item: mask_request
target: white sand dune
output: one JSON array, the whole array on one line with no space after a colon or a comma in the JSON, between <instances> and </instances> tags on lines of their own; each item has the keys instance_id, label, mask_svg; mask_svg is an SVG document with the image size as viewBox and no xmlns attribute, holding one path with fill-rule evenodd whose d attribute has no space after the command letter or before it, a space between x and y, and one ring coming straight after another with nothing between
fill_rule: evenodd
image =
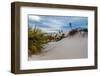
<instances>
[{"instance_id":1,"label":"white sand dune","mask_svg":"<svg viewBox=\"0 0 100 76\"><path fill-rule=\"evenodd\" d=\"M87 58L88 56L88 43L87 39L88 39L86 35L85 37L78 35L76 35L76 36L64 38L61 40L57 42L52 42L48 43L48 46L47 44L43 50L44 52L39 55L32 55L30 58L29 56L29 60L46 60L61 59L72 59Z\"/></svg>"}]
</instances>

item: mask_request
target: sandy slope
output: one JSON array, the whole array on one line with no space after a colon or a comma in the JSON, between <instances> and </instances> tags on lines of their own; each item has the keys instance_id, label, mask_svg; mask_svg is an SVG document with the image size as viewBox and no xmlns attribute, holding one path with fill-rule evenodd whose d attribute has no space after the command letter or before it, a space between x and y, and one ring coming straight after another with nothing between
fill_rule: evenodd
<instances>
[{"instance_id":1,"label":"sandy slope","mask_svg":"<svg viewBox=\"0 0 100 76\"><path fill-rule=\"evenodd\" d=\"M88 45L87 41L88 43L87 38L88 40L87 36L83 37L79 35L72 37L68 37L61 40L57 42L53 42L47 43L49 44L45 46L45 49L43 49L44 51L42 54L38 55L31 55L33 56L29 57L29 60L44 60L59 59L70 59L83 58L87 58L87 53L88 55L87 51L88 52L87 50L88 48L87 49Z\"/></svg>"}]
</instances>

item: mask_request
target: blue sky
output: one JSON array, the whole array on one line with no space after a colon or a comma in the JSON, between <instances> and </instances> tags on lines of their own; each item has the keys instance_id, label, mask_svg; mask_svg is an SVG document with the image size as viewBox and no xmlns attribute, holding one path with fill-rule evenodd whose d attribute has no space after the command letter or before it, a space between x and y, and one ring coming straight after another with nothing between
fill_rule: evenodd
<instances>
[{"instance_id":1,"label":"blue sky","mask_svg":"<svg viewBox=\"0 0 100 76\"><path fill-rule=\"evenodd\" d=\"M45 32L58 32L59 30L66 31L70 30L71 29L69 23L71 23L73 29L76 28L82 27L83 28L87 28L88 26L88 17L73 16L50 16L36 15L29 15L28 18L28 23L29 27L35 28L33 27L37 26L36 27L41 29Z\"/></svg>"}]
</instances>

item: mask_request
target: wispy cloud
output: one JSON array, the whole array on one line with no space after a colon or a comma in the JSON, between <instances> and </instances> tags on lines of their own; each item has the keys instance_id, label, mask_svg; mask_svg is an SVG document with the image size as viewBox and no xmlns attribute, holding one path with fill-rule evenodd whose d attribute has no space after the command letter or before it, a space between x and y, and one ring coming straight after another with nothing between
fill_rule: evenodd
<instances>
[{"instance_id":1,"label":"wispy cloud","mask_svg":"<svg viewBox=\"0 0 100 76\"><path fill-rule=\"evenodd\" d=\"M87 27L88 22L88 18L86 17L71 16L40 16L36 15L38 16L34 15L36 16L32 15L29 15L28 20L28 25L34 28L34 26L38 26L37 27L42 29L43 31L50 32L56 32L60 30L67 31L69 28L70 30L69 23L71 23L73 28L82 27Z\"/></svg>"}]
</instances>

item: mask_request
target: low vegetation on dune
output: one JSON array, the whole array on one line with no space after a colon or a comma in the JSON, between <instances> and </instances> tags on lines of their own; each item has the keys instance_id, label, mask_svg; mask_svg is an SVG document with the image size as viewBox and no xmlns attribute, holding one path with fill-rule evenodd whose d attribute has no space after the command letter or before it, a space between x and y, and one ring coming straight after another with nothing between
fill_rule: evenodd
<instances>
[{"instance_id":1,"label":"low vegetation on dune","mask_svg":"<svg viewBox=\"0 0 100 76\"><path fill-rule=\"evenodd\" d=\"M82 32L87 33L88 31L88 29L86 28L78 28L74 29L73 28L70 32L69 30L68 36L73 36L77 34L77 33L81 33Z\"/></svg>"},{"instance_id":2,"label":"low vegetation on dune","mask_svg":"<svg viewBox=\"0 0 100 76\"><path fill-rule=\"evenodd\" d=\"M34 54L38 54L42 52L41 49L42 51L43 45L44 44L48 43L48 39L46 35L45 37L44 31L43 33L42 30L37 28L28 28L28 48L29 52L28 50L29 55Z\"/></svg>"},{"instance_id":3,"label":"low vegetation on dune","mask_svg":"<svg viewBox=\"0 0 100 76\"><path fill-rule=\"evenodd\" d=\"M77 29L72 29L74 30L69 31L68 36L72 36L76 34L78 31Z\"/></svg>"},{"instance_id":4,"label":"low vegetation on dune","mask_svg":"<svg viewBox=\"0 0 100 76\"><path fill-rule=\"evenodd\" d=\"M81 33L82 32L87 33L88 31L88 29L86 28L78 28L72 29L68 32L67 36L65 36L65 33L64 32L60 33L58 33L55 35L53 35L53 36L43 32L41 29L34 27L36 28L33 28L29 27L28 30L28 50L29 56L30 56L34 54L40 54L42 52L43 46L43 45L49 43L47 42L58 41L66 37L77 35L76 34L80 32Z\"/></svg>"},{"instance_id":5,"label":"low vegetation on dune","mask_svg":"<svg viewBox=\"0 0 100 76\"><path fill-rule=\"evenodd\" d=\"M88 29L87 28L83 28L82 30L81 28L81 31L88 32Z\"/></svg>"}]
</instances>

